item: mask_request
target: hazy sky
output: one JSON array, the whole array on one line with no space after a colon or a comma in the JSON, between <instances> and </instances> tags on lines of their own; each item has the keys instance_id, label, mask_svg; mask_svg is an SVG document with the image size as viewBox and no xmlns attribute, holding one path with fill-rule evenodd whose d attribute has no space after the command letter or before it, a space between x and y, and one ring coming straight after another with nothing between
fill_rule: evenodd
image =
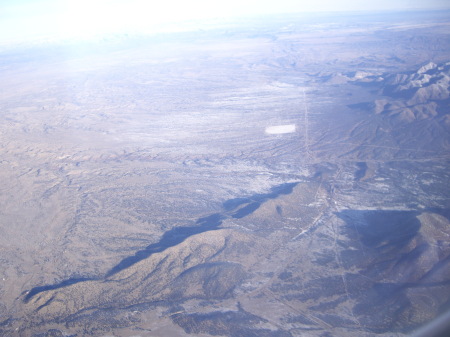
<instances>
[{"instance_id":1,"label":"hazy sky","mask_svg":"<svg viewBox=\"0 0 450 337\"><path fill-rule=\"evenodd\" d=\"M151 31L159 29L164 26L185 20L205 19L219 17L232 17L273 13L300 12L380 10L423 9L450 8L449 0L378 0L374 1L364 0L252 0L161 0L157 1L143 0L0 0L0 41L8 41L31 40L38 37L50 36L65 37L84 37L106 33L132 31Z\"/></svg>"}]
</instances>

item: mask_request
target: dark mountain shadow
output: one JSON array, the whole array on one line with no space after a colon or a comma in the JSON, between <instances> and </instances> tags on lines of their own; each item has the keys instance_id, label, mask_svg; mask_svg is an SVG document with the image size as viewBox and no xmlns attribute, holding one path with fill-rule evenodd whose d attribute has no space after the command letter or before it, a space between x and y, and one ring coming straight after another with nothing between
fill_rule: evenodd
<instances>
[{"instance_id":1,"label":"dark mountain shadow","mask_svg":"<svg viewBox=\"0 0 450 337\"><path fill-rule=\"evenodd\" d=\"M26 295L24 299L25 303L29 301L31 298L37 294L45 291L57 289L72 285L77 283L94 280L97 278L75 278L75 277L63 281L57 284L40 286L32 288Z\"/></svg>"},{"instance_id":2,"label":"dark mountain shadow","mask_svg":"<svg viewBox=\"0 0 450 337\"><path fill-rule=\"evenodd\" d=\"M371 248L375 248L383 246L394 246L399 247L407 244L419 231L421 224L417 217L421 213L414 211L378 210L345 210L336 214L350 226L348 227L356 229L360 240L364 245Z\"/></svg>"},{"instance_id":3,"label":"dark mountain shadow","mask_svg":"<svg viewBox=\"0 0 450 337\"><path fill-rule=\"evenodd\" d=\"M368 167L367 163L365 162L358 162L356 164L358 168L354 175L356 181L360 181L366 174Z\"/></svg>"},{"instance_id":4,"label":"dark mountain shadow","mask_svg":"<svg viewBox=\"0 0 450 337\"><path fill-rule=\"evenodd\" d=\"M251 214L258 209L261 204L271 199L275 199L281 195L286 195L292 193L293 189L298 183L287 183L276 186L271 189L269 193L261 194L256 194L252 196L227 200L223 204L224 211L221 213L215 213L198 219L195 226L176 227L164 233L159 241L150 245L123 259L116 265L109 270L103 277L91 278L71 278L56 284L40 286L32 288L24 298L24 302L28 302L32 297L42 292L61 288L85 281L98 280L105 279L118 273L149 257L153 254L158 253L175 246L183 242L191 236L210 231L217 230L225 219L232 217L233 218L239 219ZM235 209L244 204L248 204L237 210Z\"/></svg>"},{"instance_id":5,"label":"dark mountain shadow","mask_svg":"<svg viewBox=\"0 0 450 337\"><path fill-rule=\"evenodd\" d=\"M143 249L138 251L132 256L126 257L110 270L106 275L107 278L135 264L140 261L149 257L153 254L161 252L170 247L173 247L185 241L188 237L208 231L216 230L222 223L222 222L226 217L218 213L206 217L198 219L196 223L199 226L177 227L172 229L164 233L159 242L150 245Z\"/></svg>"}]
</instances>

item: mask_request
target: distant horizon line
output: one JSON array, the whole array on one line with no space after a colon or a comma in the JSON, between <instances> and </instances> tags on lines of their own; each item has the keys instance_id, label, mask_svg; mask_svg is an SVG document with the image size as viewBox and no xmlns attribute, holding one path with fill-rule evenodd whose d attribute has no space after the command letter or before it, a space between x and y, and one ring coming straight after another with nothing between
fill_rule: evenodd
<instances>
[{"instance_id":1,"label":"distant horizon line","mask_svg":"<svg viewBox=\"0 0 450 337\"><path fill-rule=\"evenodd\" d=\"M244 14L233 16L219 16L208 18L192 18L179 21L165 22L147 28L139 27L141 28L125 27L124 29L115 31L114 30L94 32L91 34L72 34L68 33L64 34L44 33L33 36L26 35L13 37L0 37L0 48L17 47L25 45L33 45L61 43L98 41L104 39L123 37L130 35L133 36L154 36L168 34L179 34L191 32L219 29L221 25L242 23L244 19L254 20L270 17L310 17L311 15L316 18L331 16L342 16L347 14L359 16L388 13L394 14L407 13L441 13L450 12L450 5L446 7L425 9L421 8L387 9L374 10L370 9L342 10L318 11L307 11L287 12Z\"/></svg>"}]
</instances>

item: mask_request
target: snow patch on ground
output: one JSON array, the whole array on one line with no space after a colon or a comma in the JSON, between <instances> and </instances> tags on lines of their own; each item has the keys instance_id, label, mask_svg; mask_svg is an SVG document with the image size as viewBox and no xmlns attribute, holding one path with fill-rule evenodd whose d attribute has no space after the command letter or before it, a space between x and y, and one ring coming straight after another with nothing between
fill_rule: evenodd
<instances>
[{"instance_id":1,"label":"snow patch on ground","mask_svg":"<svg viewBox=\"0 0 450 337\"><path fill-rule=\"evenodd\" d=\"M284 125L272 126L266 127L265 132L267 134L283 134L292 133L296 131L296 126L295 124L291 124L289 125Z\"/></svg>"}]
</instances>

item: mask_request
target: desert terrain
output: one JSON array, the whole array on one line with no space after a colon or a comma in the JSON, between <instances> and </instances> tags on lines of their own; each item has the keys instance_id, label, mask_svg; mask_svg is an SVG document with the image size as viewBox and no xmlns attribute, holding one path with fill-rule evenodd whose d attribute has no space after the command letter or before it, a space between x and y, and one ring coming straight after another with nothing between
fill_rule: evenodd
<instances>
[{"instance_id":1,"label":"desert terrain","mask_svg":"<svg viewBox=\"0 0 450 337\"><path fill-rule=\"evenodd\" d=\"M94 41L21 45L0 49L0 291L0 336L59 336L254 336L281 337L304 336L405 336L450 309L450 21L448 12L398 12L394 13L298 16L288 15L230 22L204 30L153 35L118 35Z\"/></svg>"}]
</instances>

